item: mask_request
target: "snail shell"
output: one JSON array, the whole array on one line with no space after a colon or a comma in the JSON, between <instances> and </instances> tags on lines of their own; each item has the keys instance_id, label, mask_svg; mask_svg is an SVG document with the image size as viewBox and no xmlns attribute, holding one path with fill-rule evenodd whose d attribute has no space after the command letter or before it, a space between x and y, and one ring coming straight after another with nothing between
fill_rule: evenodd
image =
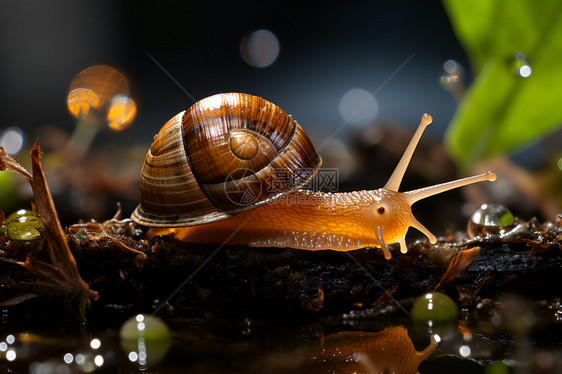
<instances>
[{"instance_id":1,"label":"snail shell","mask_svg":"<svg viewBox=\"0 0 562 374\"><path fill-rule=\"evenodd\" d=\"M140 224L155 227L178 227L196 225L224 219L246 210L272 202L285 194L301 188L315 175L322 161L302 127L289 115L279 107L259 97L240 93L223 93L206 98L170 119L158 133L145 159L140 178L141 202L132 215L132 219Z\"/></svg>"}]
</instances>

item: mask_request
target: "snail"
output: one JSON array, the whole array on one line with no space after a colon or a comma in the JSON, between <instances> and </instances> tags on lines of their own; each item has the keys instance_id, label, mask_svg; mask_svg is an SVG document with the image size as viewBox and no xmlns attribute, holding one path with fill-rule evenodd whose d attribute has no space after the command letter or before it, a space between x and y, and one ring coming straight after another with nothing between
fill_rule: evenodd
<instances>
[{"instance_id":1,"label":"snail","mask_svg":"<svg viewBox=\"0 0 562 374\"><path fill-rule=\"evenodd\" d=\"M302 189L318 171L322 162L302 127L289 115L276 105L256 96L238 93L224 93L205 98L169 120L157 134L145 160L141 173L141 202L130 217L138 224L153 227L152 236L173 233L181 240L200 243L245 244L262 247L289 247L298 249L347 251L367 247L380 247L386 259L391 259L388 244L399 243L401 252L407 253L405 236L409 226L419 229L434 244L437 238L412 216L411 205L424 198L476 182L495 180L496 176L491 172L407 192L398 192L400 183L417 144L424 130L433 120L429 114L423 114L420 124L391 177L382 189L332 193L314 192Z\"/></svg>"}]
</instances>

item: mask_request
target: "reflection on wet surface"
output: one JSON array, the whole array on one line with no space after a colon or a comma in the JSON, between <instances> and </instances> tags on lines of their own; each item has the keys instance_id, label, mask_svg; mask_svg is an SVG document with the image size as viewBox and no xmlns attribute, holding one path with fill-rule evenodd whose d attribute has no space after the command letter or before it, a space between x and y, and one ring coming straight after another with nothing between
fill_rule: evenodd
<instances>
[{"instance_id":1,"label":"reflection on wet surface","mask_svg":"<svg viewBox=\"0 0 562 374\"><path fill-rule=\"evenodd\" d=\"M560 325L555 318L560 309L560 302L531 303L526 299L501 299L501 304L482 305L477 312L461 315L461 320L441 323L413 322L399 311L387 308L373 308L358 314L334 315L322 317L319 322L311 322L307 316L272 316L268 319L238 318L221 316L208 311L195 318L172 316L163 319L171 332L171 344L163 350L157 345L146 349L151 338L139 339L128 345L119 330L127 318L120 313L94 317L88 328L72 325L59 327L45 326L42 333L16 332L13 324L3 324L0 334L0 368L4 372L56 373L109 372L158 372L173 373L196 372L245 373L263 372L284 373L436 373L454 370L458 372L489 373L488 365L502 369L513 367L523 368L522 373L532 373L539 368L541 373L557 373L560 368ZM139 315L130 317L135 326L148 320L138 321ZM532 322L522 329L519 319ZM401 325L392 325L392 319Z\"/></svg>"},{"instance_id":2,"label":"reflection on wet surface","mask_svg":"<svg viewBox=\"0 0 562 374\"><path fill-rule=\"evenodd\" d=\"M369 373L392 373L401 374L416 373L420 363L434 352L438 344L434 336L429 346L420 352L416 351L405 328L401 326L387 327L382 332L342 332L327 336L320 349L307 353L307 359L313 366L343 373L355 373L363 371Z\"/></svg>"}]
</instances>

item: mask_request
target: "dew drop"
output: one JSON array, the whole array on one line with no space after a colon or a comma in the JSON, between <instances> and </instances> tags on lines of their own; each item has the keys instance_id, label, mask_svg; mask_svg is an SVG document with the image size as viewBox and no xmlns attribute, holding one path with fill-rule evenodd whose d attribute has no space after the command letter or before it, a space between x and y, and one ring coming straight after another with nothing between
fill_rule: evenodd
<instances>
[{"instance_id":1,"label":"dew drop","mask_svg":"<svg viewBox=\"0 0 562 374\"><path fill-rule=\"evenodd\" d=\"M479 235L483 236L492 235L500 235L505 233L512 229L515 225L513 214L505 207L500 204L482 204L470 217L467 227L467 233L472 238Z\"/></svg>"},{"instance_id":2,"label":"dew drop","mask_svg":"<svg viewBox=\"0 0 562 374\"><path fill-rule=\"evenodd\" d=\"M246 336L249 336L253 334L253 328L254 328L252 319L246 318L241 324L241 333Z\"/></svg>"}]
</instances>

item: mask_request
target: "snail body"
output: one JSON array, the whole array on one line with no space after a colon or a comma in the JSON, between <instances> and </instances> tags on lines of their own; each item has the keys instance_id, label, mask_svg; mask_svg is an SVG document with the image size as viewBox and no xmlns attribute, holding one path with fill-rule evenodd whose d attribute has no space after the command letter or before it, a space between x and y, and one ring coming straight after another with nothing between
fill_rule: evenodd
<instances>
[{"instance_id":1,"label":"snail body","mask_svg":"<svg viewBox=\"0 0 562 374\"><path fill-rule=\"evenodd\" d=\"M372 246L381 248L386 259L392 258L387 244L399 243L402 254L407 252L405 236L409 226L415 227L426 235L433 244L437 239L412 214L411 205L418 200L455 188L486 180L495 180L495 174L491 172L409 192L398 192L399 185L416 146L425 128L433 119L426 113L394 172L384 187L376 190L335 193L312 192L300 189L314 176L322 162L305 133L292 117L273 104L254 96L243 94L218 94L202 100L170 120L156 136L141 173L141 203L131 217L137 223L153 227L152 235L172 233L183 240L201 243L245 244L263 247L287 247L311 250L327 249L345 251Z\"/></svg>"},{"instance_id":2,"label":"snail body","mask_svg":"<svg viewBox=\"0 0 562 374\"><path fill-rule=\"evenodd\" d=\"M343 251L372 246L380 247L378 235L372 227L387 227L382 231L383 243L392 243L402 241L406 232L402 232L405 226L394 223L385 223L385 217L392 216L377 211L381 203L381 196L386 196L385 200L399 206L387 207L386 210L397 210L401 208L408 214L409 205L396 196L389 200L389 191L384 190L372 191L359 191L343 193L327 193L298 190L262 207L242 212L231 218L204 225L173 229L155 230L154 234L163 234L172 231L180 240L202 243L212 242L234 244L245 244L262 247L287 247L311 250L331 249Z\"/></svg>"}]
</instances>

